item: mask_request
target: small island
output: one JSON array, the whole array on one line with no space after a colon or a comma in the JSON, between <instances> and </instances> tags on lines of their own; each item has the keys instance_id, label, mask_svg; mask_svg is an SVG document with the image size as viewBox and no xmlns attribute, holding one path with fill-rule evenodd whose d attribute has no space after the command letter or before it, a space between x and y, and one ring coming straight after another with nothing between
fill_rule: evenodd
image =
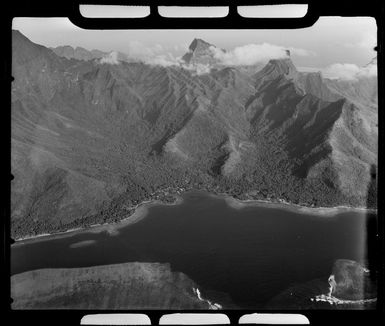
<instances>
[{"instance_id":1,"label":"small island","mask_svg":"<svg viewBox=\"0 0 385 326\"><path fill-rule=\"evenodd\" d=\"M325 309L348 310L376 309L377 299L377 284L375 271L371 271L361 263L347 259L337 259L334 263L329 277L315 279L308 282L292 286L273 298L266 306L269 309Z\"/></svg>"}]
</instances>

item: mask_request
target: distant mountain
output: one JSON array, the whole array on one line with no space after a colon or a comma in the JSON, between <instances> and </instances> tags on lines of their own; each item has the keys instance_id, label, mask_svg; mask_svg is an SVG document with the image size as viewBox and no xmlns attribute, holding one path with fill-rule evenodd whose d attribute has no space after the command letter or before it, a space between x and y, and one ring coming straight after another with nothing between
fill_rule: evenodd
<instances>
[{"instance_id":1,"label":"distant mountain","mask_svg":"<svg viewBox=\"0 0 385 326\"><path fill-rule=\"evenodd\" d=\"M194 40L183 60L189 64L201 63L213 66L210 72L198 75L183 66L161 66L117 60L114 53L95 60L79 60L56 55L54 51L32 42L15 30L13 36L12 133L12 172L15 178L12 184L12 231L14 236L50 232L108 221L118 220L130 213L136 204L152 197L154 192L167 188L204 188L214 192L225 192L239 198L280 199L305 205L328 206L345 205L366 206L371 171L377 167L377 107L373 98L378 84L369 82L345 85L325 79L319 74L299 72L289 57L271 60L263 67L228 67L218 64L210 54L211 44L198 39Z\"/></svg>"},{"instance_id":2,"label":"distant mountain","mask_svg":"<svg viewBox=\"0 0 385 326\"><path fill-rule=\"evenodd\" d=\"M212 52L211 48L216 46L211 44L200 39L194 39L190 45L189 47L189 51L183 56L182 57L182 61L183 61L188 64L214 64L219 62L215 59Z\"/></svg>"},{"instance_id":3,"label":"distant mountain","mask_svg":"<svg viewBox=\"0 0 385 326\"><path fill-rule=\"evenodd\" d=\"M87 61L90 60L101 58L107 55L109 53L98 50L88 50L81 47L78 47L74 48L71 46L65 45L67 46L59 46L54 48L50 48L59 56L64 57L68 59L74 59Z\"/></svg>"},{"instance_id":4,"label":"distant mountain","mask_svg":"<svg viewBox=\"0 0 385 326\"><path fill-rule=\"evenodd\" d=\"M363 74L354 79L350 80L338 79L326 79L325 81L329 89L359 106L362 106L365 110L365 107L369 106L376 109L378 105L378 98L377 75L367 74ZM362 67L361 68L367 71L377 71L377 57L374 57L370 62Z\"/></svg>"},{"instance_id":5,"label":"distant mountain","mask_svg":"<svg viewBox=\"0 0 385 326\"><path fill-rule=\"evenodd\" d=\"M69 59L73 59L87 61L97 59L109 58L113 57L114 60L123 61L129 61L128 56L123 53L118 51L104 52L96 49L90 50L85 49L81 47L74 48L70 46L66 45L67 46L59 46L55 48L49 48L52 50L59 56Z\"/></svg>"},{"instance_id":6,"label":"distant mountain","mask_svg":"<svg viewBox=\"0 0 385 326\"><path fill-rule=\"evenodd\" d=\"M326 182L331 187L339 187L343 192L351 194L361 192L361 196L365 196L366 188L360 187L359 183L364 181L358 175L366 174L369 179L369 165L376 164L377 154L377 112L368 102L366 106L358 106L330 88L328 83L318 74L312 73L307 74L299 73L292 64L290 59L272 61L261 71L257 75L257 96L247 107L254 122L258 123L258 134L273 134L275 139L279 138L291 160L296 162L293 172L301 177L306 177L308 181L317 180L322 176L322 181ZM365 185L370 181L366 178Z\"/></svg>"},{"instance_id":7,"label":"distant mountain","mask_svg":"<svg viewBox=\"0 0 385 326\"><path fill-rule=\"evenodd\" d=\"M369 106L373 108L373 109L377 109L378 105L378 96L377 79L377 75L372 77L365 77L354 80L341 80L337 79L331 80L326 80L326 83L331 90L342 97L344 97L356 105L365 107Z\"/></svg>"}]
</instances>

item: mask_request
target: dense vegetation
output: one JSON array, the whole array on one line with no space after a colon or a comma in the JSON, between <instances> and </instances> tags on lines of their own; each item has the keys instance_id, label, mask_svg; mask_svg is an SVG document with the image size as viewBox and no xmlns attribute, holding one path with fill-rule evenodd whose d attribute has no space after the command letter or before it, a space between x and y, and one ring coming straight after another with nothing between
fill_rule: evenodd
<instances>
[{"instance_id":1,"label":"dense vegetation","mask_svg":"<svg viewBox=\"0 0 385 326\"><path fill-rule=\"evenodd\" d=\"M218 67L208 74L199 75L181 67L152 66L141 63L102 64L96 59L88 61L69 60L58 56L50 50L31 42L18 32L14 32L13 43L12 126L12 172L15 178L12 184L11 213L12 234L14 238L89 226L98 223L115 222L132 213L137 205L144 201L154 199L171 202L173 195L191 189L205 189L211 192L228 194L240 199L283 200L301 205L318 206L351 205L376 207L376 188L370 185L369 169L377 164L377 132L374 128L376 113L372 105L367 107L360 103L352 104L347 99L333 93L320 78L315 79L324 86L320 96L296 70L290 59L272 61L256 74L252 66L244 70L231 67Z\"/></svg>"},{"instance_id":2,"label":"dense vegetation","mask_svg":"<svg viewBox=\"0 0 385 326\"><path fill-rule=\"evenodd\" d=\"M239 199L251 199L276 201L280 199L292 203L309 206L332 206L342 203L354 206L354 199L350 200L336 188L331 187L325 182L306 180L296 177L291 173L289 163L277 154L273 156L268 156L271 151L267 151L263 156L263 161L258 162L254 167L249 167L240 177L234 178L212 173L211 169L205 170L196 170L192 168L178 168L172 166L172 162L162 159L155 164L150 164L151 158L144 162L143 173L133 178L126 177L124 182L127 186L122 194L113 198L106 206L101 208L97 213L79 217L67 222L62 220L56 221L49 218L38 218L28 215L22 218L12 220L12 229L14 237L64 231L71 229L90 226L96 224L117 222L133 213L137 205L148 200L159 200L165 202L172 202L175 195L190 189L200 189L219 194L224 193L231 195ZM201 162L202 166L206 165L210 167L211 161Z\"/></svg>"}]
</instances>

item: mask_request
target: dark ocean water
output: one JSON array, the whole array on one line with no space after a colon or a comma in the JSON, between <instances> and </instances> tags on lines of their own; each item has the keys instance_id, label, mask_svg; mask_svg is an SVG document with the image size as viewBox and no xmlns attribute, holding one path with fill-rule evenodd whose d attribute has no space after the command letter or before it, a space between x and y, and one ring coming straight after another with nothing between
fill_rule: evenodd
<instances>
[{"instance_id":1,"label":"dark ocean water","mask_svg":"<svg viewBox=\"0 0 385 326\"><path fill-rule=\"evenodd\" d=\"M12 274L35 269L46 268L79 267L110 264L133 261L146 262L169 262L173 270L185 273L198 284L203 294L222 293L228 294L236 305L243 308L255 308L262 307L273 298L290 287L316 279L327 279L331 272L333 262L339 258L352 259L360 262L367 261L371 243L368 239L373 239L376 231L371 226L376 217L355 212L343 213L331 217L302 214L283 209L263 207L246 207L238 210L231 207L222 198L211 196L203 192L190 192L183 195L184 203L174 206L154 206L149 208L148 215L137 223L119 229L119 234L111 235L106 232L96 233L80 233L72 236L41 241L33 241L12 247L11 254L11 268ZM72 245L86 240L85 246Z\"/></svg>"}]
</instances>

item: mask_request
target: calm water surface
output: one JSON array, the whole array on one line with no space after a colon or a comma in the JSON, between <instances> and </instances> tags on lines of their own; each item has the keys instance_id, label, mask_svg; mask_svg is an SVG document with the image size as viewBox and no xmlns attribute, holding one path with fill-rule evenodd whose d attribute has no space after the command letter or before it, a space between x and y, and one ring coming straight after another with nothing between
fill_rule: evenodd
<instances>
[{"instance_id":1,"label":"calm water surface","mask_svg":"<svg viewBox=\"0 0 385 326\"><path fill-rule=\"evenodd\" d=\"M245 308L258 304L263 304L282 291L295 284L322 277L328 278L334 259L344 258L362 261L367 259L368 243L367 238L371 239L374 235L368 226L375 217L367 217L364 213L350 212L328 217L303 214L276 208L259 207L231 208L222 198L211 196L206 193L194 191L183 195L183 204L174 206L150 206L147 216L135 224L120 228L118 234L112 236L106 232L96 233L80 233L72 236L22 244L12 247L11 256L11 266L12 274L42 268L79 267L119 263L132 261L147 262L169 262L173 270L185 273L198 284L201 289L225 293L238 305Z\"/></svg>"}]
</instances>

